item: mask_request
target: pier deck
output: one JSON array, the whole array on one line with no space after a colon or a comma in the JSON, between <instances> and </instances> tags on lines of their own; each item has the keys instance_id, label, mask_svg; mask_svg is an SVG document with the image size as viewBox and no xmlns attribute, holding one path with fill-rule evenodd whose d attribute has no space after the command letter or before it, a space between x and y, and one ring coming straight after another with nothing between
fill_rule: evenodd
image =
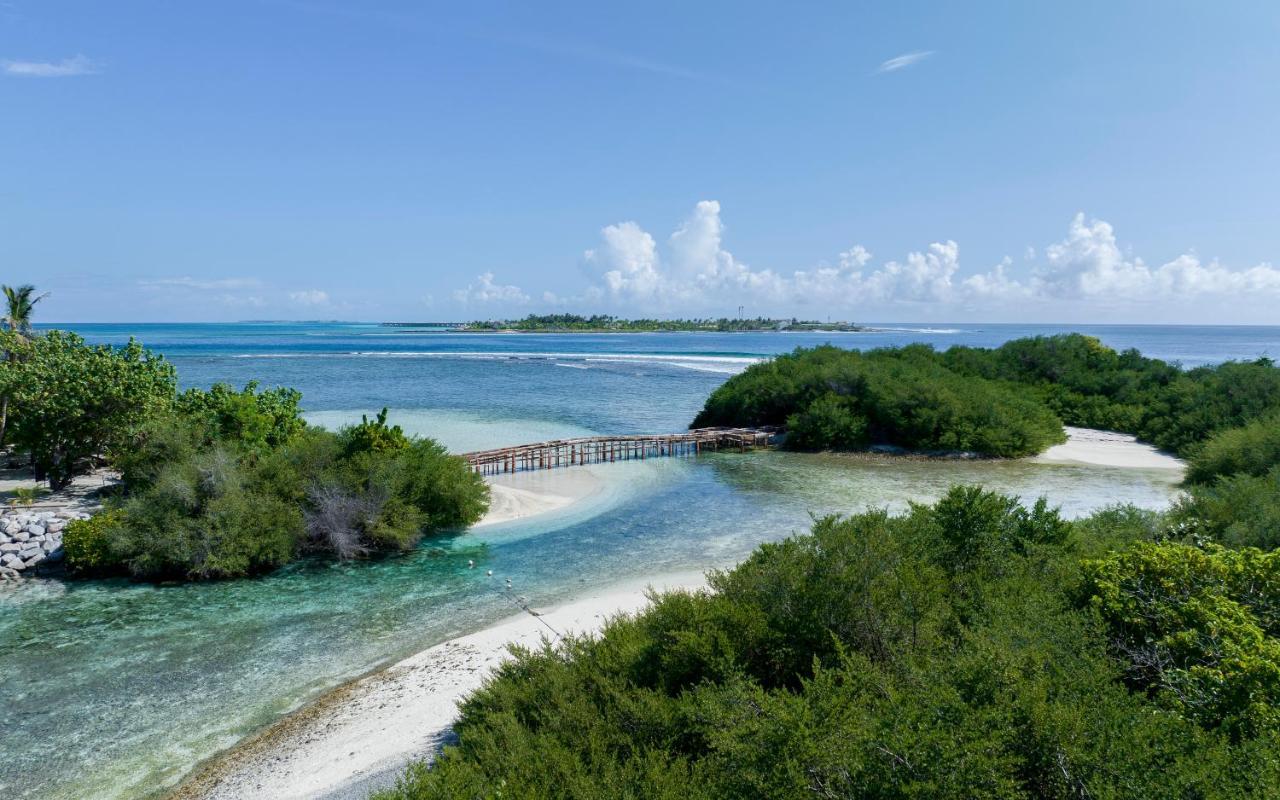
<instances>
[{"instance_id":1,"label":"pier deck","mask_svg":"<svg viewBox=\"0 0 1280 800\"><path fill-rule=\"evenodd\" d=\"M733 450L742 451L768 446L779 432L777 428L703 428L675 434L606 436L584 437L549 441L462 454L476 472L487 475L629 460L643 460L648 458L694 456L706 450Z\"/></svg>"}]
</instances>

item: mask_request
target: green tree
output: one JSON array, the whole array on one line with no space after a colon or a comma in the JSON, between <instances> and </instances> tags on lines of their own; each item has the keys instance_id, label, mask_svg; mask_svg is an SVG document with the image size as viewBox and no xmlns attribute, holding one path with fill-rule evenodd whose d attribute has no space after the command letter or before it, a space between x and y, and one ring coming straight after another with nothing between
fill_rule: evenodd
<instances>
[{"instance_id":1,"label":"green tree","mask_svg":"<svg viewBox=\"0 0 1280 800\"><path fill-rule=\"evenodd\" d=\"M38 474L55 489L65 486L90 457L99 455L123 441L134 426L173 403L176 381L173 365L132 339L125 347L88 346L81 337L69 332L53 331L32 339L27 358L17 365L20 379L13 396L19 411L14 437L16 443L30 452Z\"/></svg>"},{"instance_id":2,"label":"green tree","mask_svg":"<svg viewBox=\"0 0 1280 800\"><path fill-rule=\"evenodd\" d=\"M25 344L30 337L32 318L35 305L45 298L47 294L35 295L35 287L29 284L16 287L6 285L2 287L6 302L4 325L18 345ZM10 390L6 387L0 397L0 448L4 445L6 436L10 401ZM20 357L20 348L7 345L4 349L4 359L6 363L12 363Z\"/></svg>"}]
</instances>

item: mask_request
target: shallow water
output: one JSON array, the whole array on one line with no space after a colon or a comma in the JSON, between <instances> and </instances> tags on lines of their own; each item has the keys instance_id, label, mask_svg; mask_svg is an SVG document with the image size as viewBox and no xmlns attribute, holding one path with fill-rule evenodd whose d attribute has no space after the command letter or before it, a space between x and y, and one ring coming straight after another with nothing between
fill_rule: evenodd
<instances>
[{"instance_id":1,"label":"shallow water","mask_svg":"<svg viewBox=\"0 0 1280 800\"><path fill-rule=\"evenodd\" d=\"M20 798L138 797L176 781L197 762L345 679L450 637L482 627L515 612L504 581L536 605L554 604L590 587L661 573L733 564L758 544L807 529L811 514L844 513L934 498L954 483L977 483L1030 498L1044 494L1071 516L1117 501L1161 508L1175 493L1176 473L997 461L933 461L759 452L595 466L603 490L585 502L545 516L433 539L408 556L353 564L302 563L260 579L196 585L154 586L118 581L29 581L0 595L0 796ZM554 344L493 335L490 356L344 356L346 329L264 326L265 332L192 330L179 327L159 335L187 385L253 378L302 388L312 421L338 426L387 405L407 431L435 435L456 451L587 433L679 430L727 373L708 372L708 365L735 369L786 337L758 335L734 351L713 335L602 337L552 337ZM1280 347L1280 330L1265 329L1248 340L1227 336L1216 357L1250 357L1241 347ZM1164 348L1208 352L1201 332L1157 341ZM468 335L456 349L473 354L487 345ZM672 354L622 360L603 356L669 350ZM540 353L582 354L509 357L513 346ZM342 340L339 348L310 350L312 341ZM368 333L398 344L403 339L369 327ZM123 331L98 331L102 339L119 338Z\"/></svg>"}]
</instances>

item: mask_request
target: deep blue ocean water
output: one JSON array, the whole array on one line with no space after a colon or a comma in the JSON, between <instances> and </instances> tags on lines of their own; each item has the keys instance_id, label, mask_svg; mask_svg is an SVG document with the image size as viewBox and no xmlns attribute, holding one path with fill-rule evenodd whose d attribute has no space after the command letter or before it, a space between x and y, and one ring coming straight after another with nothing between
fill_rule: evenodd
<instances>
[{"instance_id":1,"label":"deep blue ocean water","mask_svg":"<svg viewBox=\"0 0 1280 800\"><path fill-rule=\"evenodd\" d=\"M805 529L813 513L847 512L937 496L954 482L979 483L1027 497L1045 495L1073 516L1116 501L1161 508L1177 491L1169 472L1007 462L918 462L780 453L754 453L588 467L601 488L592 498L562 512L434 539L409 556L340 565L302 563L261 579L179 586L37 580L0 591L0 796L28 798L138 797L173 783L197 763L328 688L393 659L508 616L515 610L499 586L506 578L536 605L554 604L588 588L648 575L733 564L757 544ZM990 346L1021 336L1076 330L1188 366L1280 354L1280 327L886 325L876 333L519 334L406 333L373 324L278 324L223 325L66 325L94 342L122 343L135 336L173 361L184 386L206 386L216 381L295 386L313 420L331 426L389 406L393 420L460 451L589 432L657 432L683 429L715 386L756 359L820 342L862 348L917 342Z\"/></svg>"}]
</instances>

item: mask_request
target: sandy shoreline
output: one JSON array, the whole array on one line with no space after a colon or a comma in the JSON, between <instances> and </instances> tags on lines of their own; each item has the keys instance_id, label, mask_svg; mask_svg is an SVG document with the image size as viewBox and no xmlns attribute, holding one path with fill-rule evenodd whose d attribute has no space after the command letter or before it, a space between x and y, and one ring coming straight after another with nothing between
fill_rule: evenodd
<instances>
[{"instance_id":1,"label":"sandy shoreline","mask_svg":"<svg viewBox=\"0 0 1280 800\"><path fill-rule=\"evenodd\" d=\"M1054 446L1029 460L1040 463L1079 464L1118 468L1175 470L1181 470L1186 467L1183 461L1148 444L1138 442L1134 436L1122 433L1064 426L1069 439L1066 443Z\"/></svg>"},{"instance_id":2,"label":"sandy shoreline","mask_svg":"<svg viewBox=\"0 0 1280 800\"><path fill-rule=\"evenodd\" d=\"M483 518L471 527L481 528L536 516L558 510L585 499L601 491L603 484L589 469L574 469L524 472L487 477L490 490L490 508Z\"/></svg>"},{"instance_id":3,"label":"sandy shoreline","mask_svg":"<svg viewBox=\"0 0 1280 800\"><path fill-rule=\"evenodd\" d=\"M173 800L263 798L278 800L365 798L370 791L392 785L408 762L434 754L442 745L457 714L456 702L479 686L492 669L508 657L509 643L533 647L564 632L597 632L612 615L637 611L647 605L647 590L694 589L706 585L702 572L685 572L615 585L592 591L553 610L519 614L484 630L439 644L334 690L200 767L170 796Z\"/></svg>"}]
</instances>

